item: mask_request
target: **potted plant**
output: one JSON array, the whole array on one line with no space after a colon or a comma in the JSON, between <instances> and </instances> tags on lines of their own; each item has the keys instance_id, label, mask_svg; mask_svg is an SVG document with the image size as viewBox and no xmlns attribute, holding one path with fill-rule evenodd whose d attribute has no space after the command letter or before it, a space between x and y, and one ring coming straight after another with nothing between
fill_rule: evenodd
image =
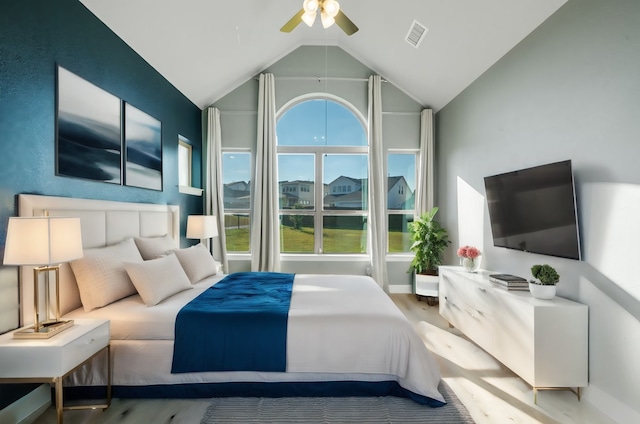
<instances>
[{"instance_id":1,"label":"potted plant","mask_svg":"<svg viewBox=\"0 0 640 424\"><path fill-rule=\"evenodd\" d=\"M529 288L531 293L535 298L542 299L552 299L556 293L556 286L559 281L559 275L553 267L547 264L537 265L532 266L531 271L532 275L536 280L529 280Z\"/></svg>"},{"instance_id":2,"label":"potted plant","mask_svg":"<svg viewBox=\"0 0 640 424\"><path fill-rule=\"evenodd\" d=\"M409 272L414 272L414 291L417 296L427 296L432 298L438 296L438 266L442 264L443 254L446 248L450 243L447 230L441 226L435 218L438 211L438 207L434 207L417 218L409 226L412 242L410 249L415 255L410 265Z\"/></svg>"}]
</instances>

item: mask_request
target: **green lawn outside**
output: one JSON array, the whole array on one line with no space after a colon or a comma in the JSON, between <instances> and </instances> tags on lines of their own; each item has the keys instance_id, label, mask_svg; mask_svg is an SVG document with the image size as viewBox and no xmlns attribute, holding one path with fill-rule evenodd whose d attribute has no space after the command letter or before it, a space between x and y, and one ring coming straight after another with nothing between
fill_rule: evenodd
<instances>
[{"instance_id":1,"label":"green lawn outside","mask_svg":"<svg viewBox=\"0 0 640 424\"><path fill-rule=\"evenodd\" d=\"M323 229L324 253L364 253L366 249L365 233L361 230L343 229ZM309 227L302 227L299 231L287 226L281 226L281 252L286 253L314 253L314 229ZM250 235L249 228L226 228L227 249L230 252L248 252ZM404 233L392 230L389 234L389 253L407 252L409 245L408 236Z\"/></svg>"}]
</instances>

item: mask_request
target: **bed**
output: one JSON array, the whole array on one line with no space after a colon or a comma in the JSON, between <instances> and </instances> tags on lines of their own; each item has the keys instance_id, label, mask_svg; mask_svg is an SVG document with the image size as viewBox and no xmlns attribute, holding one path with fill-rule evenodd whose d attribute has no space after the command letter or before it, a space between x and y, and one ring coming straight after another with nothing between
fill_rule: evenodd
<instances>
[{"instance_id":1,"label":"bed","mask_svg":"<svg viewBox=\"0 0 640 424\"><path fill-rule=\"evenodd\" d=\"M403 314L370 277L353 275L323 275L295 274L292 284L286 334L286 369L279 371L244 370L189 372L172 372L176 317L188 303L230 277L210 270L202 279L203 261L192 261L190 268L182 257L193 258L197 247L179 249L179 207L171 205L156 205L32 195L19 195L20 216L42 215L46 210L50 216L77 216L81 219L83 243L88 259L95 252L126 244L130 250L133 240L160 244L166 253L152 260L147 252L142 264L130 265L138 269L148 269L152 263L164 262L164 275L172 275L178 262L189 279L188 288L181 275L181 290L150 296L145 286L113 302L110 298L87 301L85 276L65 263L61 270L61 309L66 319L97 318L110 320L114 397L163 398L188 398L226 396L375 396L389 395L407 397L423 404L436 407L444 404L444 399L437 389L441 377L437 364ZM65 383L71 396L99 396L107 381L103 373L105 357L96 358L69 377ZM27 306L23 311L23 324L27 324L32 312ZM22 280L31 278L30 269L21 269ZM20 284L27 292L32 283ZM137 245L142 257L146 248ZM168 239L174 250L166 250ZM88 275L93 282L96 275Z\"/></svg>"}]
</instances>

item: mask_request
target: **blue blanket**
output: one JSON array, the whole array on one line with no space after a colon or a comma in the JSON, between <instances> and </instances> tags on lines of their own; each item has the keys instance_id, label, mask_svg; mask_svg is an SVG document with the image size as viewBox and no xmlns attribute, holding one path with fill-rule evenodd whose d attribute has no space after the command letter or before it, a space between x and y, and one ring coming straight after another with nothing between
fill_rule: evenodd
<instances>
[{"instance_id":1,"label":"blue blanket","mask_svg":"<svg viewBox=\"0 0 640 424\"><path fill-rule=\"evenodd\" d=\"M261 272L232 273L207 290L182 308L176 317L172 373L215 371L259 371L282 372L286 371L286 357L287 325L294 274Z\"/></svg>"}]
</instances>

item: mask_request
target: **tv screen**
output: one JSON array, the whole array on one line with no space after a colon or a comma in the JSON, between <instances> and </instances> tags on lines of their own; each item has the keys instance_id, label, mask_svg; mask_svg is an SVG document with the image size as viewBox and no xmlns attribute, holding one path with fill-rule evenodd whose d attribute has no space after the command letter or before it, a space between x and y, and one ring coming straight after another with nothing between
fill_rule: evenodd
<instances>
[{"instance_id":1,"label":"tv screen","mask_svg":"<svg viewBox=\"0 0 640 424\"><path fill-rule=\"evenodd\" d=\"M486 177L484 178L493 241L495 246L535 253L580 260L580 250L577 215L571 161L568 160Z\"/></svg>"}]
</instances>

